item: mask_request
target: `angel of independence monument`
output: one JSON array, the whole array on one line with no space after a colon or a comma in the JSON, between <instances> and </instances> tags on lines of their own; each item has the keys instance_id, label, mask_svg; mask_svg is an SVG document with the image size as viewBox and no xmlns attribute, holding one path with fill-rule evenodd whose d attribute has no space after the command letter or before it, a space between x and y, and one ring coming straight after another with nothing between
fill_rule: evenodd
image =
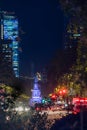
<instances>
[{"instance_id":1,"label":"angel of independence monument","mask_svg":"<svg viewBox=\"0 0 87 130\"><path fill-rule=\"evenodd\" d=\"M39 88L40 87L39 82L41 79L41 77L39 73L38 72L34 78L34 80L33 89L31 90L32 94L30 101L29 105L30 104L32 106L36 103L41 103L42 97L41 96L41 92Z\"/></svg>"}]
</instances>

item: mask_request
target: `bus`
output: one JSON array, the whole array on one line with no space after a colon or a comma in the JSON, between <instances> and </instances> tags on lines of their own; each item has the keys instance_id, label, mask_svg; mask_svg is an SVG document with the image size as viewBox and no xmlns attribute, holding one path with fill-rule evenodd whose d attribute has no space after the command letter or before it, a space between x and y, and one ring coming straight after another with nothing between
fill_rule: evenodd
<instances>
[{"instance_id":1,"label":"bus","mask_svg":"<svg viewBox=\"0 0 87 130\"><path fill-rule=\"evenodd\" d=\"M83 111L87 111L87 98L81 97L79 98L78 96L77 98L73 98L72 102L73 106L73 111L77 113L80 112L81 108Z\"/></svg>"}]
</instances>

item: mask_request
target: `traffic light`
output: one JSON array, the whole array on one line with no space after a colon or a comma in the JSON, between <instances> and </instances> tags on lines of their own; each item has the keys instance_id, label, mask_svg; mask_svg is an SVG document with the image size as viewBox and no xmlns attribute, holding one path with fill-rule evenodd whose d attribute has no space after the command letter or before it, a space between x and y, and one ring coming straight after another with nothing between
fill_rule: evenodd
<instances>
[{"instance_id":1,"label":"traffic light","mask_svg":"<svg viewBox=\"0 0 87 130\"><path fill-rule=\"evenodd\" d=\"M65 95L66 93L66 89L63 89L59 91L60 96L61 95Z\"/></svg>"},{"instance_id":2,"label":"traffic light","mask_svg":"<svg viewBox=\"0 0 87 130\"><path fill-rule=\"evenodd\" d=\"M44 104L45 103L45 99L42 99L42 103Z\"/></svg>"},{"instance_id":3,"label":"traffic light","mask_svg":"<svg viewBox=\"0 0 87 130\"><path fill-rule=\"evenodd\" d=\"M66 90L64 89L62 91L64 95L66 92Z\"/></svg>"},{"instance_id":4,"label":"traffic light","mask_svg":"<svg viewBox=\"0 0 87 130\"><path fill-rule=\"evenodd\" d=\"M52 94L51 99L55 100L57 97L55 94Z\"/></svg>"},{"instance_id":5,"label":"traffic light","mask_svg":"<svg viewBox=\"0 0 87 130\"><path fill-rule=\"evenodd\" d=\"M60 96L62 93L62 91L59 91Z\"/></svg>"}]
</instances>

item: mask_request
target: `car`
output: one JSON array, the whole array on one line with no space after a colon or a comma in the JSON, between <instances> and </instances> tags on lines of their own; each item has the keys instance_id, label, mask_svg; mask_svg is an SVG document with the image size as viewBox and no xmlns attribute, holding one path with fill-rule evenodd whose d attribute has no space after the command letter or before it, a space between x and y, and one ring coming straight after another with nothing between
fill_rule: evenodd
<instances>
[{"instance_id":1,"label":"car","mask_svg":"<svg viewBox=\"0 0 87 130\"><path fill-rule=\"evenodd\" d=\"M55 111L61 110L61 107L58 105L54 105L50 107L50 110Z\"/></svg>"}]
</instances>

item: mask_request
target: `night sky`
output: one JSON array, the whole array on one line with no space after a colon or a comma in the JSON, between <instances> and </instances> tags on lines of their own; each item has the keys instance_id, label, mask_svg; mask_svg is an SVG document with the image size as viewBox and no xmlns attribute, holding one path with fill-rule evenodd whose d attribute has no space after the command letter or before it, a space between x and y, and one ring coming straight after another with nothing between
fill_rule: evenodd
<instances>
[{"instance_id":1,"label":"night sky","mask_svg":"<svg viewBox=\"0 0 87 130\"><path fill-rule=\"evenodd\" d=\"M58 50L62 47L63 36L64 20L63 13L57 1L55 0L0 0L0 8L3 10L8 11L12 12L11 11L15 12L15 13L19 20L19 25L21 29L25 32L23 36L21 33L21 41L20 45L22 49L22 52L20 52L20 64L21 62L20 71L21 75L28 75L30 74L31 66L32 62L34 65L34 70L37 71L41 71L44 66L46 66L53 57L57 51Z\"/></svg>"}]
</instances>

